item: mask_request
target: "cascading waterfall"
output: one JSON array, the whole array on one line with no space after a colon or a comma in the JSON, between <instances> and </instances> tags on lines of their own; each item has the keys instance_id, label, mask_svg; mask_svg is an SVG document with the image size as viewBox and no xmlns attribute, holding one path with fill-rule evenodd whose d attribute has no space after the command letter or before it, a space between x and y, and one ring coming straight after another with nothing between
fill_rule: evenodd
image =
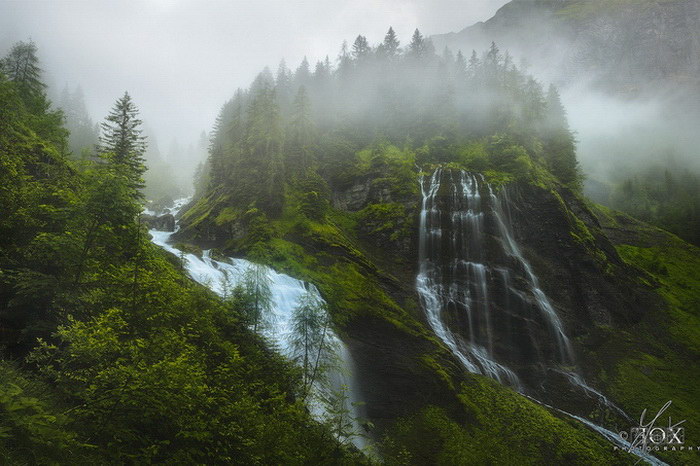
<instances>
[{"instance_id":1,"label":"cascading waterfall","mask_svg":"<svg viewBox=\"0 0 700 466\"><path fill-rule=\"evenodd\" d=\"M314 293L321 299L316 286L277 272L269 267L264 267L265 273L270 283L272 314L269 325L261 332L281 353L291 357L292 353L290 338L292 331L292 319L293 311L300 299L307 293ZM182 252L168 243L173 232L150 230L153 243L182 258L186 269L191 278L222 296L242 279L253 263L244 259L228 258L226 262L212 259L210 250L203 251L201 258L194 254ZM326 335L331 346L336 348L339 364L337 369L331 369L328 378L330 389L336 393L343 389L348 398L344 401L344 407L351 419L353 433L352 442L361 450L367 447L363 430L358 421L362 416L360 399L355 374L355 364L347 347L331 328ZM310 412L317 420L322 421L328 417L326 406L322 403L312 399L308 404ZM171 213L176 214L178 209L186 203L183 201L176 201L175 207Z\"/></svg>"},{"instance_id":2,"label":"cascading waterfall","mask_svg":"<svg viewBox=\"0 0 700 466\"><path fill-rule=\"evenodd\" d=\"M561 321L550 301L541 289L537 278L513 237L508 190L502 189L497 196L481 174L437 168L430 176L421 175L419 180L422 194L419 239L419 272L417 278L417 288L428 323L436 334L468 371L488 376L525 394L528 390L512 368L518 367L532 378L533 368L548 368L563 375L569 383L627 419L627 415L598 391L586 384L582 377L571 369L575 364L574 353ZM581 422L619 447L627 449L631 446L610 431L583 418L556 408L552 408ZM630 449L632 453L651 464L665 464L639 449ZM525 395L538 403L548 406L535 398Z\"/></svg>"},{"instance_id":3,"label":"cascading waterfall","mask_svg":"<svg viewBox=\"0 0 700 466\"><path fill-rule=\"evenodd\" d=\"M498 198L480 175L438 169L429 177L421 176L422 204L420 223L419 254L420 263L417 286L428 321L433 329L469 371L483 374L522 390L522 384L515 372L497 357L495 346L494 306L509 310L516 304L526 312L536 308L556 342L559 364L573 364L573 352L560 320L546 296L539 287L537 279L519 249L512 235L509 216L505 212L502 199ZM526 285L522 291L512 285L515 276ZM499 341L500 350L511 345L509 342ZM498 257L499 261L489 261L491 256ZM503 327L504 322L499 322L499 329Z\"/></svg>"}]
</instances>

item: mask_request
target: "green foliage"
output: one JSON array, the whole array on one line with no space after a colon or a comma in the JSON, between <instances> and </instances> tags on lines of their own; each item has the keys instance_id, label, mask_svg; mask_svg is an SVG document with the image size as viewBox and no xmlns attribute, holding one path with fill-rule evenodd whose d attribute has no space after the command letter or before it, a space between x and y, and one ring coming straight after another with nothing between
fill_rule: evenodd
<instances>
[{"instance_id":1,"label":"green foliage","mask_svg":"<svg viewBox=\"0 0 700 466\"><path fill-rule=\"evenodd\" d=\"M303 384L299 372L246 327L246 300L221 300L185 277L179 262L149 243L144 227L139 224L140 203L135 184L140 167L138 138L125 145L115 135L107 163L67 160L54 137L64 134L59 120L52 120L49 104L38 106L24 100L19 84L0 77L0 203L4 209L0 219L0 341L7 353L3 358L27 359L28 364L14 367L0 360L0 462L11 464L90 464L159 463L192 464L294 464L363 461L350 449L340 448L330 429L312 420L300 400ZM240 215L258 241L267 241L274 234L265 215L253 207ZM114 121L116 135L121 125L127 137L136 135L136 119ZM264 286L257 282L252 286L259 311L264 307ZM230 211L222 213L224 221L234 214Z\"/></svg>"},{"instance_id":2,"label":"green foliage","mask_svg":"<svg viewBox=\"0 0 700 466\"><path fill-rule=\"evenodd\" d=\"M667 230L696 245L700 245L700 178L694 173L664 168L657 166L631 176L627 174L614 184L613 189L608 199L603 199L604 203L611 207L625 212L635 217Z\"/></svg>"},{"instance_id":3,"label":"green foliage","mask_svg":"<svg viewBox=\"0 0 700 466\"><path fill-rule=\"evenodd\" d=\"M486 147L486 151L490 158L491 164L495 169L512 173L518 178L524 179L528 177L532 168L532 163L526 150L521 146L514 143L506 135L495 135L489 141Z\"/></svg>"},{"instance_id":4,"label":"green foliage","mask_svg":"<svg viewBox=\"0 0 700 466\"><path fill-rule=\"evenodd\" d=\"M628 413L638 417L644 409L655 412L668 401L673 401L668 413L673 419L685 420L686 433L700 430L700 414L696 400L700 397L700 370L695 362L700 352L700 250L663 231L611 210L597 207L596 212L604 228L619 232L615 237L615 249L626 262L641 271L637 279L642 287L654 290L661 299L651 301L651 309L642 316L640 321L624 330L618 330L599 350L599 354L609 355L602 360L608 392L625 407ZM679 461L679 456L669 454L665 461ZM692 455L687 461L698 461Z\"/></svg>"},{"instance_id":5,"label":"green foliage","mask_svg":"<svg viewBox=\"0 0 700 466\"><path fill-rule=\"evenodd\" d=\"M56 464L70 460L87 460L90 446L82 444L78 441L76 432L69 427L69 416L61 413L62 407L46 394L51 391L47 386L27 378L14 365L0 360L0 455L0 460L5 464L19 464L29 460L39 464Z\"/></svg>"},{"instance_id":6,"label":"green foliage","mask_svg":"<svg viewBox=\"0 0 700 466\"><path fill-rule=\"evenodd\" d=\"M326 376L330 368L337 368L338 357L336 343L331 339L330 330L331 324L325 304L315 290L310 290L301 298L294 309L291 322L292 326L292 332L291 345L295 361L302 368L303 382L302 397L306 400L313 391L314 387L324 387L326 380Z\"/></svg>"},{"instance_id":7,"label":"green foliage","mask_svg":"<svg viewBox=\"0 0 700 466\"><path fill-rule=\"evenodd\" d=\"M407 215L406 208L403 204L393 203L385 203L381 204L370 204L358 213L358 221L366 235L375 240L392 242L405 239L410 238L412 234L413 224L411 217Z\"/></svg>"},{"instance_id":8,"label":"green foliage","mask_svg":"<svg viewBox=\"0 0 700 466\"><path fill-rule=\"evenodd\" d=\"M244 272L243 283L243 294L241 298L244 306L239 309L245 321L255 333L268 327L274 317L272 311L272 301L271 282L264 265L255 263Z\"/></svg>"},{"instance_id":9,"label":"green foliage","mask_svg":"<svg viewBox=\"0 0 700 466\"><path fill-rule=\"evenodd\" d=\"M144 187L143 175L146 170L143 156L146 149L145 139L141 134L140 126L142 122L138 117L138 110L126 91L123 96L117 100L112 110L101 125L102 130L99 139L99 149L101 157L106 160L112 168L127 179L131 188L135 191L134 195L137 197L141 196L140 190Z\"/></svg>"},{"instance_id":10,"label":"green foliage","mask_svg":"<svg viewBox=\"0 0 700 466\"><path fill-rule=\"evenodd\" d=\"M428 406L417 414L398 420L381 443L389 464L430 464L451 465L484 464L624 464L629 460L625 454L612 452L610 446L603 442L593 433L573 421L559 418L544 408L482 377L474 377L472 381L462 386L460 397L469 421L468 425L460 425L438 406Z\"/></svg>"}]
</instances>

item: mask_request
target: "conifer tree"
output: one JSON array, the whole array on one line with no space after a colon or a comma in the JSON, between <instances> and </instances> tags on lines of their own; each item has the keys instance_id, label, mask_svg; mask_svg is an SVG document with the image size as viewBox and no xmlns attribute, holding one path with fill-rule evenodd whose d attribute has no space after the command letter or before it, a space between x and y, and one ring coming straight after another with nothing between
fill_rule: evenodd
<instances>
[{"instance_id":1,"label":"conifer tree","mask_svg":"<svg viewBox=\"0 0 700 466\"><path fill-rule=\"evenodd\" d=\"M25 42L20 42L15 44L7 56L0 61L0 69L10 81L14 82L16 86L23 98L41 96L46 86L41 80L42 69L39 66L39 61L37 55L37 47L33 41Z\"/></svg>"},{"instance_id":2,"label":"conifer tree","mask_svg":"<svg viewBox=\"0 0 700 466\"><path fill-rule=\"evenodd\" d=\"M311 114L310 101L305 87L301 86L298 91L293 104L293 114L289 129L287 147L288 166L293 174L301 174L312 165L312 147L313 125L311 119Z\"/></svg>"},{"instance_id":3,"label":"conifer tree","mask_svg":"<svg viewBox=\"0 0 700 466\"><path fill-rule=\"evenodd\" d=\"M409 52L411 56L418 57L422 57L425 53L425 40L423 36L417 28L412 35L412 39L409 45Z\"/></svg>"},{"instance_id":4,"label":"conifer tree","mask_svg":"<svg viewBox=\"0 0 700 466\"><path fill-rule=\"evenodd\" d=\"M371 51L371 48L365 36L358 35L352 47L352 54L354 59L358 61L362 60L368 57Z\"/></svg>"},{"instance_id":5,"label":"conifer tree","mask_svg":"<svg viewBox=\"0 0 700 466\"><path fill-rule=\"evenodd\" d=\"M399 48L400 42L397 37L397 36L392 27L390 27L385 36L383 41L382 46L383 53L387 58L392 59L398 56L400 52Z\"/></svg>"},{"instance_id":6,"label":"conifer tree","mask_svg":"<svg viewBox=\"0 0 700 466\"><path fill-rule=\"evenodd\" d=\"M137 190L142 189L144 185L143 176L146 170L144 155L146 148L145 138L141 134L141 126L142 122L138 117L138 110L126 91L123 96L117 100L112 110L101 125L102 133L99 139L99 147L100 155L119 173L126 177L130 188Z\"/></svg>"},{"instance_id":7,"label":"conifer tree","mask_svg":"<svg viewBox=\"0 0 700 466\"><path fill-rule=\"evenodd\" d=\"M291 343L294 358L302 368L303 384L303 398L307 397L315 383L323 381L325 374L337 357L334 346L329 334L330 321L329 321L325 304L315 291L309 291L302 296L293 311Z\"/></svg>"},{"instance_id":8,"label":"conifer tree","mask_svg":"<svg viewBox=\"0 0 700 466\"><path fill-rule=\"evenodd\" d=\"M243 282L245 293L243 312L248 324L254 332L264 329L270 324L273 318L272 311L272 303L271 282L267 272L266 267L260 264L252 264L246 271L244 275Z\"/></svg>"},{"instance_id":9,"label":"conifer tree","mask_svg":"<svg viewBox=\"0 0 700 466\"><path fill-rule=\"evenodd\" d=\"M465 58L461 50L459 50L456 57L455 64L455 76L460 79L463 79L467 74L467 63Z\"/></svg>"}]
</instances>

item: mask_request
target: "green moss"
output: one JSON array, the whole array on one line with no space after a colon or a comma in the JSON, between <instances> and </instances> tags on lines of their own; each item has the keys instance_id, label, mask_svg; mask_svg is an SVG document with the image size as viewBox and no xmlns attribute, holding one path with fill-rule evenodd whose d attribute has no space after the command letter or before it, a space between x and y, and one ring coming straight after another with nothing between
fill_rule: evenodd
<instances>
[{"instance_id":1,"label":"green moss","mask_svg":"<svg viewBox=\"0 0 700 466\"><path fill-rule=\"evenodd\" d=\"M218 215L215 220L216 225L220 226L226 223L232 222L239 218L241 214L241 210L231 207L226 207L220 211Z\"/></svg>"},{"instance_id":2,"label":"green moss","mask_svg":"<svg viewBox=\"0 0 700 466\"><path fill-rule=\"evenodd\" d=\"M475 418L469 429L471 441L474 448L474 464L627 464L632 458L628 455L614 450L609 443L577 421L571 419L564 415L558 415L485 377L474 377L463 385L459 396L469 416Z\"/></svg>"},{"instance_id":3,"label":"green moss","mask_svg":"<svg viewBox=\"0 0 700 466\"><path fill-rule=\"evenodd\" d=\"M366 207L357 214L357 218L364 231L370 236L379 236L386 237L391 241L402 240L411 236L413 224L412 219L407 215L405 205L396 203L384 203L382 204L371 204Z\"/></svg>"},{"instance_id":4,"label":"green moss","mask_svg":"<svg viewBox=\"0 0 700 466\"><path fill-rule=\"evenodd\" d=\"M451 390L455 390L455 387L451 377L438 361L434 355L426 355L421 356L421 361L428 367L436 373Z\"/></svg>"},{"instance_id":5,"label":"green moss","mask_svg":"<svg viewBox=\"0 0 700 466\"><path fill-rule=\"evenodd\" d=\"M390 431L383 444L389 464L427 464L450 465L494 464L524 465L547 464L595 464L600 465L631 464L635 461L630 455L613 449L610 444L578 422L556 415L547 409L486 378L475 376L462 386L459 395L468 424L462 425L449 416L444 410L435 406L428 406L418 413L399 420Z\"/></svg>"},{"instance_id":6,"label":"green moss","mask_svg":"<svg viewBox=\"0 0 700 466\"><path fill-rule=\"evenodd\" d=\"M616 248L622 259L646 273L640 279L642 283L654 286L658 295L663 299L656 308L646 314L642 321L626 332L621 332L601 350L621 355L610 372L608 392L634 416L639 416L644 409L656 412L667 401L672 400L671 407L666 414L679 421L684 419L688 441L697 442L700 429L700 366L698 362L700 358L700 250L670 235L665 235L665 241L655 246L643 247L627 244L618 244ZM700 456L687 453L682 460L700 462ZM681 457L668 452L666 458L678 461Z\"/></svg>"},{"instance_id":7,"label":"green moss","mask_svg":"<svg viewBox=\"0 0 700 466\"><path fill-rule=\"evenodd\" d=\"M496 186L500 186L512 183L515 179L514 175L510 174L510 173L493 170L487 170L483 172L486 181L492 185Z\"/></svg>"}]
</instances>

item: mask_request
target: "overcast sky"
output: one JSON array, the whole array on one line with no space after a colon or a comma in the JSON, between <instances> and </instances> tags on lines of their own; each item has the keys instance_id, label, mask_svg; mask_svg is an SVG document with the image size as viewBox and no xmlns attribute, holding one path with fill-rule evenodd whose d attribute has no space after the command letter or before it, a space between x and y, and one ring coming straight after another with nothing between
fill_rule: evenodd
<instances>
[{"instance_id":1,"label":"overcast sky","mask_svg":"<svg viewBox=\"0 0 700 466\"><path fill-rule=\"evenodd\" d=\"M282 57L294 69L306 54L312 61L329 55L333 61L344 38L351 42L360 33L367 36L372 45L381 40L388 26L392 25L405 45L416 26L426 35L455 31L491 16L506 0L316 0L312 1L274 0L227 1L163 0L120 1L0 0L0 54L5 55L13 42L30 38L37 43L47 81L57 89L82 84L92 119L102 119L115 99L127 90L132 94L149 126L155 130L162 150L175 136L182 144L195 140L201 130L210 128L220 106L239 87L245 87L266 64L274 70Z\"/></svg>"}]
</instances>

